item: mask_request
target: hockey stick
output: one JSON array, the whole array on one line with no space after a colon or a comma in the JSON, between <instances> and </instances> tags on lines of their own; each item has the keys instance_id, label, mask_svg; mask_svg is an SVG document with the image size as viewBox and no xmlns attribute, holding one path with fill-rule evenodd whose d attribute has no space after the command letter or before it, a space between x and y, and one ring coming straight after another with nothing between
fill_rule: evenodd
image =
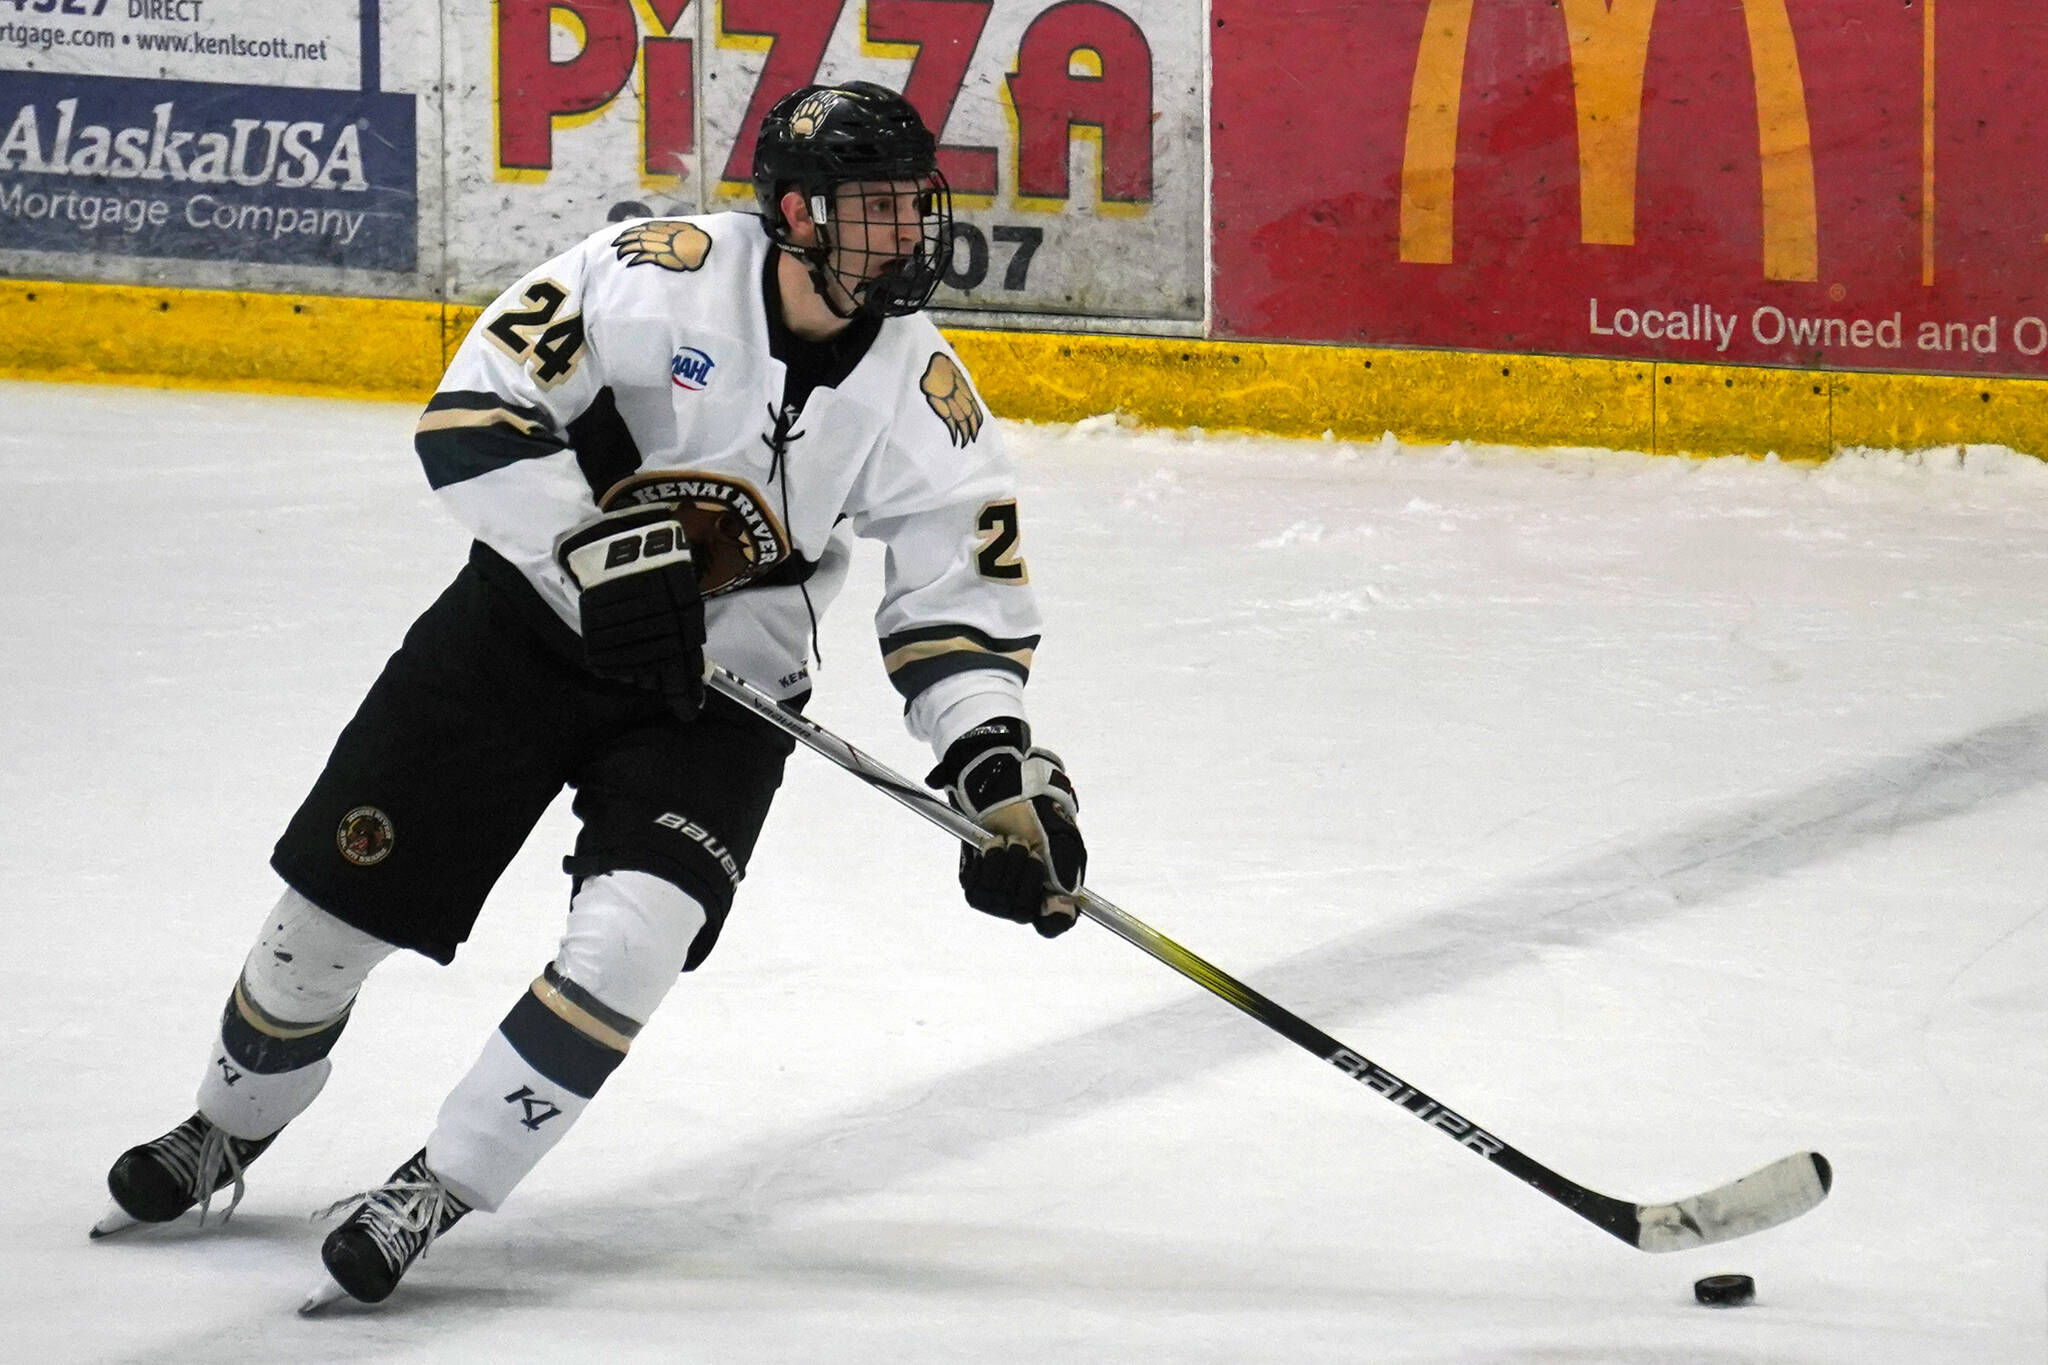
<instances>
[{"instance_id":1,"label":"hockey stick","mask_svg":"<svg viewBox=\"0 0 2048 1365\"><path fill-rule=\"evenodd\" d=\"M1671 1204L1636 1204L1593 1191L1553 1171L1087 889L1078 896L1080 912L1142 950L1601 1229L1644 1251L1665 1252L1704 1246L1764 1230L1805 1213L1825 1199L1832 1185L1832 1168L1820 1153L1803 1152L1788 1156L1732 1182ZM721 667L707 669L709 686L964 842L983 848L996 838L944 801Z\"/></svg>"}]
</instances>

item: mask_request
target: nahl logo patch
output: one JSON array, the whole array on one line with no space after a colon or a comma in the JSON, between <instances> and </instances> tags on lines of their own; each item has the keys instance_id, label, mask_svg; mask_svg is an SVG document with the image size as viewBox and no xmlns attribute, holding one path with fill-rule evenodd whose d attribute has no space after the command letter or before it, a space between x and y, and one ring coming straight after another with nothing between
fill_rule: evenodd
<instances>
[{"instance_id":1,"label":"nahl logo patch","mask_svg":"<svg viewBox=\"0 0 2048 1365\"><path fill-rule=\"evenodd\" d=\"M700 391L707 387L716 362L709 354L699 348L686 346L678 348L671 361L672 382L675 387L690 391Z\"/></svg>"},{"instance_id":2,"label":"nahl logo patch","mask_svg":"<svg viewBox=\"0 0 2048 1365\"><path fill-rule=\"evenodd\" d=\"M343 816L336 834L337 848L343 858L356 866L369 867L379 864L389 856L395 843L395 831L391 819L379 809L371 806L360 806L349 811Z\"/></svg>"}]
</instances>

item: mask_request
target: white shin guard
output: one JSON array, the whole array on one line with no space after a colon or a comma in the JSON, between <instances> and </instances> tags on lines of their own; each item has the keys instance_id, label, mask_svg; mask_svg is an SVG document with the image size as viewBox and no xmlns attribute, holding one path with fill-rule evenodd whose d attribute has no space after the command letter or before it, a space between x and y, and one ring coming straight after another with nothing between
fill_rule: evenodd
<instances>
[{"instance_id":1,"label":"white shin guard","mask_svg":"<svg viewBox=\"0 0 2048 1365\"><path fill-rule=\"evenodd\" d=\"M365 977L395 948L340 921L289 889L265 920L223 1015L198 1093L198 1110L232 1135L251 1140L274 1134L311 1104L332 1072L327 1055L347 1022L349 1009Z\"/></svg>"},{"instance_id":2,"label":"white shin guard","mask_svg":"<svg viewBox=\"0 0 2048 1365\"><path fill-rule=\"evenodd\" d=\"M585 879L575 897L557 957L490 1037L477 1061L446 1099L427 1145L427 1164L457 1195L477 1208L494 1211L568 1130L627 1051L634 1036L677 979L692 943L707 921L703 907L673 884L643 872L618 872Z\"/></svg>"},{"instance_id":3,"label":"white shin guard","mask_svg":"<svg viewBox=\"0 0 2048 1365\"><path fill-rule=\"evenodd\" d=\"M576 893L555 962L558 973L617 1011L643 1024L677 981L692 944L707 922L706 912L696 900L674 884L647 873L627 871L586 878Z\"/></svg>"},{"instance_id":4,"label":"white shin guard","mask_svg":"<svg viewBox=\"0 0 2048 1365\"><path fill-rule=\"evenodd\" d=\"M397 950L393 945L348 925L288 887L268 917L244 965L242 978L253 1004L273 1016L287 1020L312 1021L330 1019L348 1009L371 970Z\"/></svg>"}]
</instances>

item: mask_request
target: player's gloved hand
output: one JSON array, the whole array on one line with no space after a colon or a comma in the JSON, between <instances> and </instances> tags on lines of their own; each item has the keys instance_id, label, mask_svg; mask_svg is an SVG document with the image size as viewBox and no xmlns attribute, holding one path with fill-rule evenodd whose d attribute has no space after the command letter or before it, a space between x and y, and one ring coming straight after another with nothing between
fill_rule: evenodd
<instances>
[{"instance_id":1,"label":"player's gloved hand","mask_svg":"<svg viewBox=\"0 0 2048 1365\"><path fill-rule=\"evenodd\" d=\"M1085 876L1086 850L1077 822L1078 800L1056 754L1030 746L1028 726L1021 719L1005 716L976 727L950 745L941 763L926 778L927 785L947 791L951 804L1003 838L985 851L963 844L959 877L969 905L986 913L1032 925L1048 939L1072 927L1077 917L1076 895Z\"/></svg>"},{"instance_id":2,"label":"player's gloved hand","mask_svg":"<svg viewBox=\"0 0 2048 1365\"><path fill-rule=\"evenodd\" d=\"M663 503L605 513L570 530L557 540L557 560L580 587L580 622L587 666L597 675L664 692L677 716L690 720L702 709L705 693L705 615L690 550L674 510Z\"/></svg>"}]
</instances>

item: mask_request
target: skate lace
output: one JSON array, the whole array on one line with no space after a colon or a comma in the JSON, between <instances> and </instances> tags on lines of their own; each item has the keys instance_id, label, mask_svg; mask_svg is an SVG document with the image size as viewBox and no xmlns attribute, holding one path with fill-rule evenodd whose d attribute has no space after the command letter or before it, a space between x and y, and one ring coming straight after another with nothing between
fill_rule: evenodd
<instances>
[{"instance_id":1,"label":"skate lace","mask_svg":"<svg viewBox=\"0 0 2048 1365\"><path fill-rule=\"evenodd\" d=\"M445 1188L437 1179L430 1177L423 1180L394 1180L335 1202L313 1215L317 1222L349 1211L391 1265L403 1267L416 1257L423 1257L429 1245L469 1207Z\"/></svg>"},{"instance_id":2,"label":"skate lace","mask_svg":"<svg viewBox=\"0 0 2048 1365\"><path fill-rule=\"evenodd\" d=\"M242 1162L230 1134L216 1125L204 1122L187 1122L158 1141L155 1155L183 1181L199 1202L201 1227L205 1227L213 1194L225 1183L221 1178L223 1170L230 1174L234 1192L221 1220L225 1224L242 1199L246 1187Z\"/></svg>"}]
</instances>

